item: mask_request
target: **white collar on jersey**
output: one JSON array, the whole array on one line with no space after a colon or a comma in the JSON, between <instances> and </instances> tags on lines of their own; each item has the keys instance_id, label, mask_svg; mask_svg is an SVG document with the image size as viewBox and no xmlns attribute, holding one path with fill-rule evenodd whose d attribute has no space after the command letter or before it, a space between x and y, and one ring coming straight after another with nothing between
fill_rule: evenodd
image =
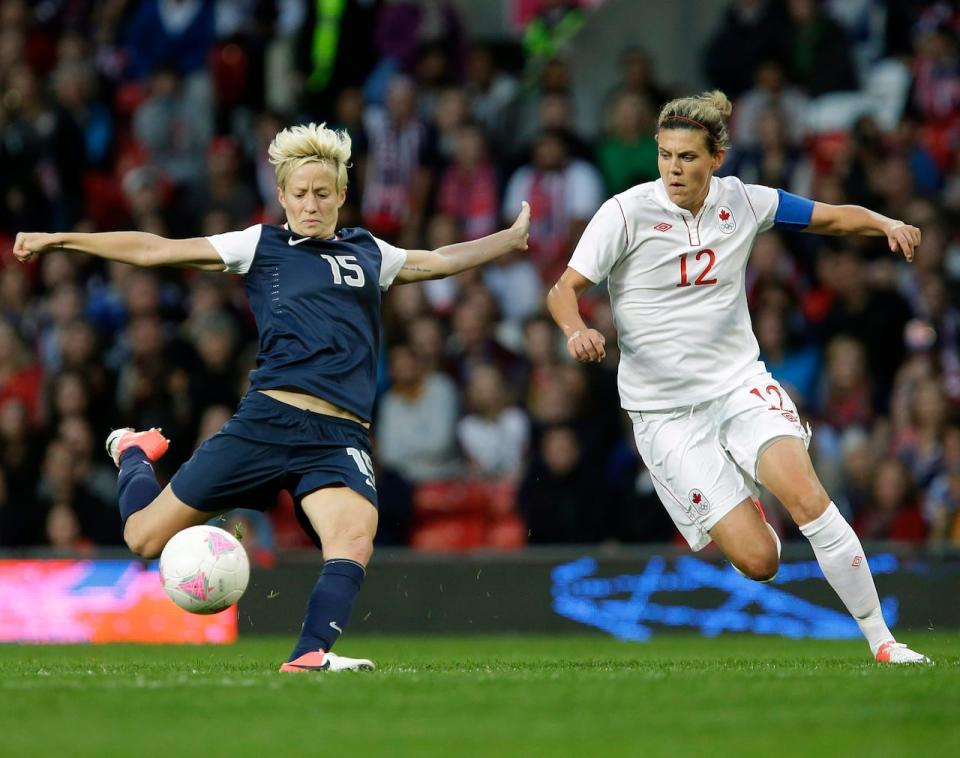
<instances>
[{"instance_id":1,"label":"white collar on jersey","mask_svg":"<svg viewBox=\"0 0 960 758\"><path fill-rule=\"evenodd\" d=\"M693 214L689 211L678 206L670 199L667 193L662 179L657 179L654 183L654 198L662 207L671 212L690 218L694 218ZM704 211L716 203L720 190L720 182L716 176L711 176L710 187L699 215L702 215Z\"/></svg>"},{"instance_id":2,"label":"white collar on jersey","mask_svg":"<svg viewBox=\"0 0 960 758\"><path fill-rule=\"evenodd\" d=\"M296 245L309 239L319 239L327 241L339 239L340 235L339 232L335 232L335 234L329 237L324 238L305 236L295 239L293 235L297 234L289 228L288 223L285 222L279 226L282 229L290 232L291 236L288 240L288 242L291 246Z\"/></svg>"}]
</instances>

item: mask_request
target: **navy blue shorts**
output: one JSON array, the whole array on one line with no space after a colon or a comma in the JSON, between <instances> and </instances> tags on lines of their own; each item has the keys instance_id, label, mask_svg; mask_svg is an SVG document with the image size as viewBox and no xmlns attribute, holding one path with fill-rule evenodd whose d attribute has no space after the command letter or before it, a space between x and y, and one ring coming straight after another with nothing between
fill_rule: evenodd
<instances>
[{"instance_id":1,"label":"navy blue shorts","mask_svg":"<svg viewBox=\"0 0 960 758\"><path fill-rule=\"evenodd\" d=\"M327 486L344 485L366 498L377 508L378 503L370 451L369 431L356 422L300 409L272 398L258 391L250 391L242 400L235 414L222 429L203 443L173 477L171 483L174 494L187 505L202 511L219 512L236 508L248 508L262 511L274 506L279 490L286 489L293 495L299 522L316 542L316 537L300 505L302 498L314 490Z\"/></svg>"}]
</instances>

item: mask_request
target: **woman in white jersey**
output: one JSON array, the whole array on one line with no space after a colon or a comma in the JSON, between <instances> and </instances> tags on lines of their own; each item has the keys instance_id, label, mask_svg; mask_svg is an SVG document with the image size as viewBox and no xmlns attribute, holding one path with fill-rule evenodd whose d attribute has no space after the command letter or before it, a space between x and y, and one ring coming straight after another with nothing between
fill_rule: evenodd
<instances>
[{"instance_id":1,"label":"woman in white jersey","mask_svg":"<svg viewBox=\"0 0 960 758\"><path fill-rule=\"evenodd\" d=\"M731 104L721 91L669 101L658 118L659 180L635 186L605 202L588 225L564 274L547 295L549 311L566 336L570 356L587 363L604 359L604 337L581 320L578 297L606 278L621 349L618 380L622 406L631 416L638 448L664 505L694 551L714 540L738 570L752 579L769 582L778 571L780 542L753 502L760 483L782 502L811 544L826 578L858 622L878 662L924 663L930 660L895 641L883 619L873 579L858 538L826 494L814 471L806 448L809 437L787 392L762 364L750 321L744 286L746 264L757 234L774 227L824 234L886 236L891 250L910 261L921 238L919 229L858 206L832 206L762 186L743 184L737 177L713 177L724 160Z\"/></svg>"}]
</instances>

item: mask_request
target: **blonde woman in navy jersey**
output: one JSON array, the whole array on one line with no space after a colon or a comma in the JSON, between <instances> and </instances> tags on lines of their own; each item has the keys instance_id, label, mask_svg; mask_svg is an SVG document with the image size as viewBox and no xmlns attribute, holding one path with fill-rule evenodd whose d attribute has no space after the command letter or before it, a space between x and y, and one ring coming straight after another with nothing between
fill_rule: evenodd
<instances>
[{"instance_id":1,"label":"blonde woman in navy jersey","mask_svg":"<svg viewBox=\"0 0 960 758\"><path fill-rule=\"evenodd\" d=\"M269 157L276 170L278 198L288 218L285 226L257 225L241 231L201 238L172 240L141 232L17 234L13 253L23 262L49 250L64 249L140 266L172 266L242 274L259 333L259 351L247 394L222 430L203 443L161 491L149 463L164 455L169 443L158 430L117 429L107 438L107 451L119 468L118 495L125 542L137 556L156 557L173 534L236 507L265 509L283 487L294 495L299 521L324 554L324 567L309 600L300 639L281 671L373 669L372 661L335 656L330 650L345 627L372 552L377 523L377 496L370 453L369 427L374 399L381 324L381 293L391 285L449 276L527 247L530 208L524 201L514 226L483 238L430 251L398 249L359 228L337 229L338 211L345 201L351 142L347 134L311 124L282 130L269 147Z\"/></svg>"},{"instance_id":2,"label":"blonde woman in navy jersey","mask_svg":"<svg viewBox=\"0 0 960 758\"><path fill-rule=\"evenodd\" d=\"M577 299L595 284L607 279L620 347L618 383L622 406L631 416L637 446L665 508L694 551L714 541L742 574L758 581L772 581L779 567L780 541L753 501L762 483L785 507L811 544L825 576L856 621L877 660L889 664L929 663L928 658L897 642L884 621L876 588L861 543L819 482L808 455L809 428L802 425L794 402L761 361L747 306L744 282L746 265L757 234L772 228L823 234L885 237L890 250L911 260L922 235L917 228L858 206L821 204L780 190L713 176L724 160L731 103L723 92L715 91L667 102L659 115L657 136L660 179L634 186L605 202L587 226L562 277L547 295L549 311L566 336L570 356L585 363L604 359L604 336L583 322Z\"/></svg>"}]
</instances>

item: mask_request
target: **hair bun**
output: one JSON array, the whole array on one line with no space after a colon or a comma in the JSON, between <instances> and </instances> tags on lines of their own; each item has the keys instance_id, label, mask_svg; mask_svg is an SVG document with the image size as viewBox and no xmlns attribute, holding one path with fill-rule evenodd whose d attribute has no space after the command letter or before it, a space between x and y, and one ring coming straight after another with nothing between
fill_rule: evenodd
<instances>
[{"instance_id":1,"label":"hair bun","mask_svg":"<svg viewBox=\"0 0 960 758\"><path fill-rule=\"evenodd\" d=\"M724 119L728 119L732 112L732 103L726 94L720 90L714 90L705 93L704 98L709 102L711 106L715 108Z\"/></svg>"}]
</instances>

